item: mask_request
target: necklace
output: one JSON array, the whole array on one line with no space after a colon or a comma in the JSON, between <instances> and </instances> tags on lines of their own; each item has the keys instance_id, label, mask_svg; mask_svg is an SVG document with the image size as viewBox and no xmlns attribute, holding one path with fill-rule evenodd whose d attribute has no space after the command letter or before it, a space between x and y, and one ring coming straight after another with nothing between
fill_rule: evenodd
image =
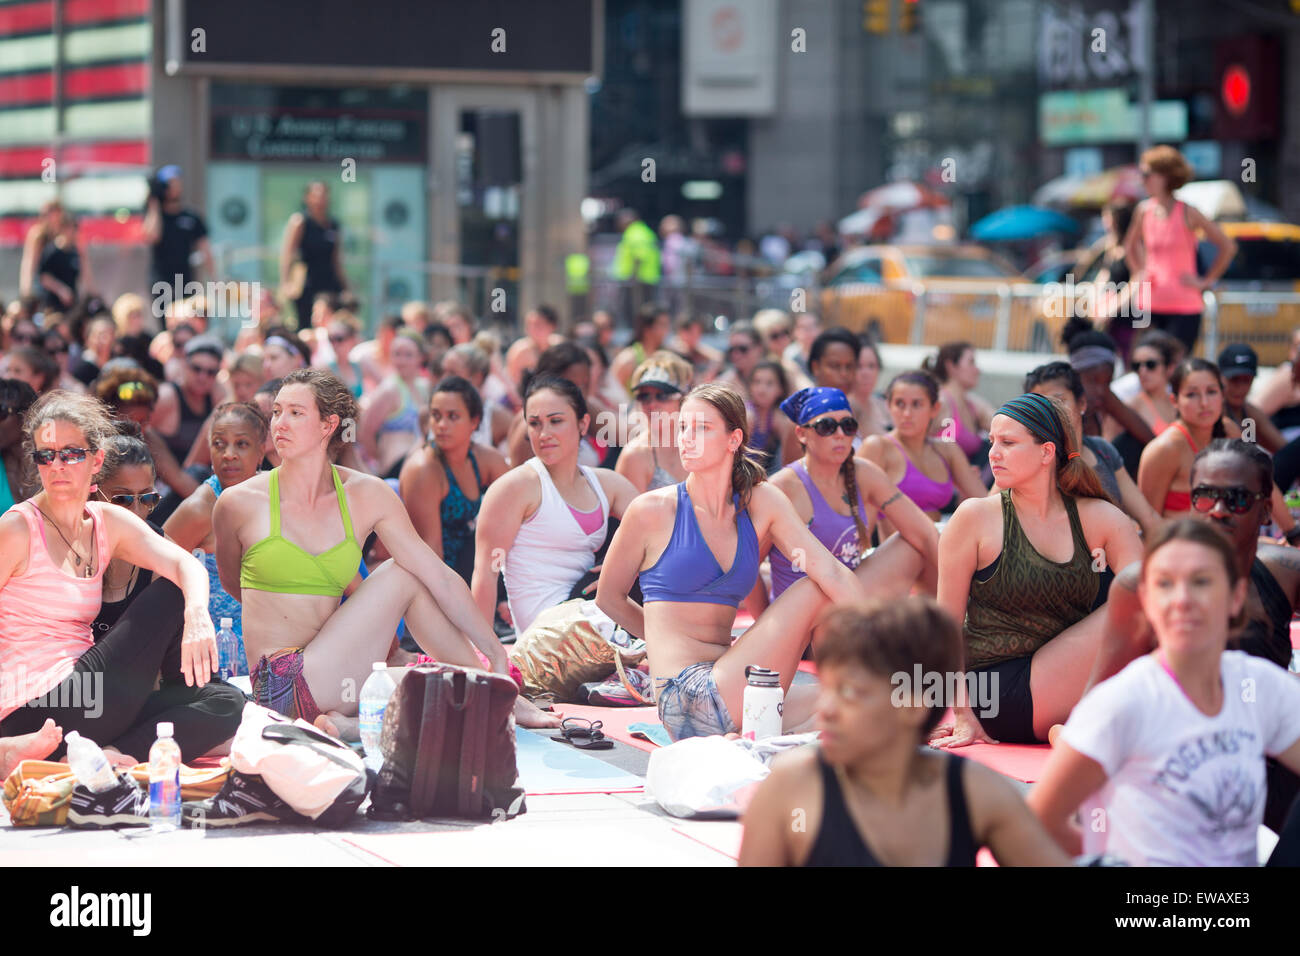
<instances>
[{"instance_id":1,"label":"necklace","mask_svg":"<svg viewBox=\"0 0 1300 956\"><path fill-rule=\"evenodd\" d=\"M62 531L54 520L37 505L37 509L47 521L51 524L72 553L73 553L75 564L77 568L81 567L83 559L82 555ZM89 578L93 576L93 567L87 558L88 562L84 573L84 577ZM92 543L93 541L93 530L92 532Z\"/></svg>"}]
</instances>

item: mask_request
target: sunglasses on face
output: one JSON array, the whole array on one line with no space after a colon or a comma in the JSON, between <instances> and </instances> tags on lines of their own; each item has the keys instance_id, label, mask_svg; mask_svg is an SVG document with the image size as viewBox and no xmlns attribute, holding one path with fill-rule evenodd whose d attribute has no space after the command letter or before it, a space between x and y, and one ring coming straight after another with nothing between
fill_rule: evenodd
<instances>
[{"instance_id":1,"label":"sunglasses on face","mask_svg":"<svg viewBox=\"0 0 1300 956\"><path fill-rule=\"evenodd\" d=\"M219 367L201 365L190 363L189 367L192 373L215 377L219 371Z\"/></svg>"},{"instance_id":2,"label":"sunglasses on face","mask_svg":"<svg viewBox=\"0 0 1300 956\"><path fill-rule=\"evenodd\" d=\"M48 466L53 462L56 456L65 464L77 464L85 461L89 453L88 449L82 447L69 446L57 450L53 449L37 449L32 452L32 459L37 466Z\"/></svg>"},{"instance_id":3,"label":"sunglasses on face","mask_svg":"<svg viewBox=\"0 0 1300 956\"><path fill-rule=\"evenodd\" d=\"M753 348L753 346L749 344L738 344L729 346L728 352L732 354L743 353L749 353Z\"/></svg>"},{"instance_id":4,"label":"sunglasses on face","mask_svg":"<svg viewBox=\"0 0 1300 956\"><path fill-rule=\"evenodd\" d=\"M341 345L347 342L351 339L351 336L341 336L331 335L327 338L332 345Z\"/></svg>"},{"instance_id":5,"label":"sunglasses on face","mask_svg":"<svg viewBox=\"0 0 1300 956\"><path fill-rule=\"evenodd\" d=\"M656 389L645 389L636 391L635 398L639 404L645 404L669 401L675 397L677 393Z\"/></svg>"},{"instance_id":6,"label":"sunglasses on face","mask_svg":"<svg viewBox=\"0 0 1300 956\"><path fill-rule=\"evenodd\" d=\"M790 338L791 333L789 330L781 329L770 333L768 337L771 340Z\"/></svg>"},{"instance_id":7,"label":"sunglasses on face","mask_svg":"<svg viewBox=\"0 0 1300 956\"><path fill-rule=\"evenodd\" d=\"M35 334L11 333L11 340L16 343L35 344L40 340L40 336Z\"/></svg>"},{"instance_id":8,"label":"sunglasses on face","mask_svg":"<svg viewBox=\"0 0 1300 956\"><path fill-rule=\"evenodd\" d=\"M137 501L140 506L147 508L150 512L155 509L161 499L161 493L155 491L136 494L120 494L109 497L100 495L114 505L126 508L134 507Z\"/></svg>"},{"instance_id":9,"label":"sunglasses on face","mask_svg":"<svg viewBox=\"0 0 1300 956\"><path fill-rule=\"evenodd\" d=\"M69 346L60 339L47 339L44 345L45 351L51 354L61 354L69 352Z\"/></svg>"},{"instance_id":10,"label":"sunglasses on face","mask_svg":"<svg viewBox=\"0 0 1300 956\"><path fill-rule=\"evenodd\" d=\"M1153 371L1163 366L1162 362L1158 360L1145 360L1141 361L1135 361L1132 366L1135 371L1139 371L1144 370Z\"/></svg>"},{"instance_id":11,"label":"sunglasses on face","mask_svg":"<svg viewBox=\"0 0 1300 956\"><path fill-rule=\"evenodd\" d=\"M851 416L840 420L825 418L819 419L808 426L817 434L822 437L828 437L834 434L837 429L841 429L845 436L851 437L857 434L859 422Z\"/></svg>"},{"instance_id":12,"label":"sunglasses on face","mask_svg":"<svg viewBox=\"0 0 1300 956\"><path fill-rule=\"evenodd\" d=\"M1247 513L1256 501L1268 499L1272 496L1266 492L1253 492L1244 487L1238 486L1226 488L1206 486L1201 485L1191 491L1191 502L1194 509L1202 513L1208 513L1214 510L1216 501L1223 500L1228 511L1237 515Z\"/></svg>"}]
</instances>

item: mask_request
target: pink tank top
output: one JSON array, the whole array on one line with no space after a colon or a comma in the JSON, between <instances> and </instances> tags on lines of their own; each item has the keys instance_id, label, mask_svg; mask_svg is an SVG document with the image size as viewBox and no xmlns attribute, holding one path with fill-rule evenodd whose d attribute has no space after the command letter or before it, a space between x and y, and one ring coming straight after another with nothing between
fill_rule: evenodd
<instances>
[{"instance_id":1,"label":"pink tank top","mask_svg":"<svg viewBox=\"0 0 1300 956\"><path fill-rule=\"evenodd\" d=\"M1159 214L1157 204L1151 202L1144 211L1142 221L1142 234L1145 256L1145 277L1150 286L1149 309L1153 312L1192 315L1201 313L1204 307L1202 293L1194 287L1182 284L1183 275L1197 275L1195 236L1187 224L1184 204L1176 201L1167 216Z\"/></svg>"},{"instance_id":2,"label":"pink tank top","mask_svg":"<svg viewBox=\"0 0 1300 956\"><path fill-rule=\"evenodd\" d=\"M12 576L0 591L0 721L26 702L47 692L70 675L78 658L93 645L92 624L100 609L102 596L102 575L109 562L108 540L103 530L102 503L88 501L86 508L92 518L98 559L95 576L80 579L55 566L47 551L43 520L30 500L11 507L25 517L28 526L29 542L26 570L20 575Z\"/></svg>"}]
</instances>

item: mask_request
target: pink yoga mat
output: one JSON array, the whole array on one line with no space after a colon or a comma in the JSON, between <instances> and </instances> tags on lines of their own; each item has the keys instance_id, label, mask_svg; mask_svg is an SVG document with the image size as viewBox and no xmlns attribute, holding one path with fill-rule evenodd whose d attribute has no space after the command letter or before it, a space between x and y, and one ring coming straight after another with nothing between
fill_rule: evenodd
<instances>
[{"instance_id":1,"label":"pink yoga mat","mask_svg":"<svg viewBox=\"0 0 1300 956\"><path fill-rule=\"evenodd\" d=\"M658 749L653 743L632 736L627 725L640 722L659 723L657 709L653 706L631 707L605 707L557 703L554 708L565 717L582 717L592 721L599 720L603 722L602 731L610 738L648 752Z\"/></svg>"}]
</instances>

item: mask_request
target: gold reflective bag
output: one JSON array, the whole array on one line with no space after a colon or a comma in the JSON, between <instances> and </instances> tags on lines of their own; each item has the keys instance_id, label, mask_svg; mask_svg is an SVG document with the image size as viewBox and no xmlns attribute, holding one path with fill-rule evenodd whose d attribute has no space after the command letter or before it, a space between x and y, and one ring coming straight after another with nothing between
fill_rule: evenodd
<instances>
[{"instance_id":1,"label":"gold reflective bag","mask_svg":"<svg viewBox=\"0 0 1300 956\"><path fill-rule=\"evenodd\" d=\"M635 698L644 701L622 673L625 668L634 667L647 656L641 641L632 648L622 648L603 637L593 621L594 602L582 599L572 599L542 612L528 629L517 639L510 656L523 675L525 696L552 695L557 702L575 702L580 684L603 681L616 673Z\"/></svg>"}]
</instances>

